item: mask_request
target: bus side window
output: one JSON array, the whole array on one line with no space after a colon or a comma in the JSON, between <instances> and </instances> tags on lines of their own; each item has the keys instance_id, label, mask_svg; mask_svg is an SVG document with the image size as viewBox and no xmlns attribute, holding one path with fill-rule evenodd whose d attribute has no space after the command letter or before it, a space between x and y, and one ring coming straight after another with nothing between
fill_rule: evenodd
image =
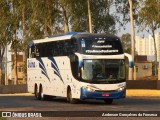
<instances>
[{"instance_id":1,"label":"bus side window","mask_svg":"<svg viewBox=\"0 0 160 120\"><path fill-rule=\"evenodd\" d=\"M33 44L31 47L30 58L34 58L35 57L35 53L33 52L35 52L34 48L35 50L35 46Z\"/></svg>"},{"instance_id":2,"label":"bus side window","mask_svg":"<svg viewBox=\"0 0 160 120\"><path fill-rule=\"evenodd\" d=\"M51 44L53 44L52 49L52 54L53 56L57 56L58 54L57 50L58 52L58 47L57 43L59 42L56 41Z\"/></svg>"},{"instance_id":3,"label":"bus side window","mask_svg":"<svg viewBox=\"0 0 160 120\"><path fill-rule=\"evenodd\" d=\"M74 53L78 51L78 45L76 41L77 40L72 40L71 43L73 47L74 48L72 48Z\"/></svg>"},{"instance_id":4,"label":"bus side window","mask_svg":"<svg viewBox=\"0 0 160 120\"><path fill-rule=\"evenodd\" d=\"M49 43L47 43L47 48L46 46L47 50L48 57L53 57L54 52L53 49L53 42Z\"/></svg>"},{"instance_id":5,"label":"bus side window","mask_svg":"<svg viewBox=\"0 0 160 120\"><path fill-rule=\"evenodd\" d=\"M72 45L69 45L73 47L71 48L72 50L72 54L73 54L78 51L78 45L76 39L71 39L70 44Z\"/></svg>"},{"instance_id":6,"label":"bus side window","mask_svg":"<svg viewBox=\"0 0 160 120\"><path fill-rule=\"evenodd\" d=\"M38 50L39 45L36 45L34 48L34 57L39 57L39 48Z\"/></svg>"}]
</instances>

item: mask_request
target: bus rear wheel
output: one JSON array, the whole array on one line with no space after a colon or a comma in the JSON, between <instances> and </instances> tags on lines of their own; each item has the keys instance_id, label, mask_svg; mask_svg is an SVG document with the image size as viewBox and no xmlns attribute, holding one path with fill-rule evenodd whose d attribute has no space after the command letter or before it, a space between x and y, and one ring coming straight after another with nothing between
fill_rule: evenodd
<instances>
[{"instance_id":1,"label":"bus rear wheel","mask_svg":"<svg viewBox=\"0 0 160 120\"><path fill-rule=\"evenodd\" d=\"M112 104L113 103L113 99L104 99L104 102L107 104Z\"/></svg>"},{"instance_id":2,"label":"bus rear wheel","mask_svg":"<svg viewBox=\"0 0 160 120\"><path fill-rule=\"evenodd\" d=\"M38 100L42 99L41 98L41 96L38 90L38 87L36 85L35 90L35 98Z\"/></svg>"},{"instance_id":3,"label":"bus rear wheel","mask_svg":"<svg viewBox=\"0 0 160 120\"><path fill-rule=\"evenodd\" d=\"M42 100L46 100L46 97L43 93L43 89L41 85L40 90L40 99Z\"/></svg>"},{"instance_id":4,"label":"bus rear wheel","mask_svg":"<svg viewBox=\"0 0 160 120\"><path fill-rule=\"evenodd\" d=\"M45 95L43 92L43 87L41 85L40 89L40 93L39 91L40 97L40 99L45 101L46 100L52 100L53 97L48 95Z\"/></svg>"},{"instance_id":5,"label":"bus rear wheel","mask_svg":"<svg viewBox=\"0 0 160 120\"><path fill-rule=\"evenodd\" d=\"M72 93L70 88L69 87L67 94L67 102L68 100L71 104L75 104L78 103L79 100L74 98L72 98Z\"/></svg>"}]
</instances>

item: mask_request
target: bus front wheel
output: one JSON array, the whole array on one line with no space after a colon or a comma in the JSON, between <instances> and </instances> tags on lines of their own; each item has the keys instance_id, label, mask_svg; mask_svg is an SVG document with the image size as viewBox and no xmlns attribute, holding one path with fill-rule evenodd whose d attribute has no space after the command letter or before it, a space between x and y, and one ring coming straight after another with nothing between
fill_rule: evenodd
<instances>
[{"instance_id":1,"label":"bus front wheel","mask_svg":"<svg viewBox=\"0 0 160 120\"><path fill-rule=\"evenodd\" d=\"M68 100L71 104L75 104L78 103L78 99L72 98L72 93L70 87L67 92L67 102Z\"/></svg>"}]
</instances>

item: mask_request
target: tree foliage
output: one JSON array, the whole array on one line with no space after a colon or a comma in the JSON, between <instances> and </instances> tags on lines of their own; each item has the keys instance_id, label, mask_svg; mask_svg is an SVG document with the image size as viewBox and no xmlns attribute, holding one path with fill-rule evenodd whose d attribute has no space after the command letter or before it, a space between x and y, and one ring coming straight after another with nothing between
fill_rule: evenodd
<instances>
[{"instance_id":1,"label":"tree foliage","mask_svg":"<svg viewBox=\"0 0 160 120\"><path fill-rule=\"evenodd\" d=\"M3 1L1 0L0 3L0 84L4 84L4 81L2 81L2 69L3 65L2 62L4 54L6 47L6 45L10 43L12 40L12 32L10 31L11 29L11 15L10 11L8 11L10 7L9 3L7 1Z\"/></svg>"},{"instance_id":2,"label":"tree foliage","mask_svg":"<svg viewBox=\"0 0 160 120\"><path fill-rule=\"evenodd\" d=\"M84 32L88 31L88 19L87 0L82 2L82 0L26 0L0 0L0 50L4 55L4 52L6 44L12 43L11 47L14 52L15 56L19 50L26 51L26 46L27 42L34 39L38 39L55 34L63 33L67 31L73 31ZM114 33L115 31L115 22L114 15L110 14L111 2L110 0L91 0L91 13L93 22L93 32L104 32L109 33L107 32ZM2 59L2 53L0 57ZM16 68L16 62L14 64ZM14 60L16 61L16 56Z\"/></svg>"},{"instance_id":3,"label":"tree foliage","mask_svg":"<svg viewBox=\"0 0 160 120\"><path fill-rule=\"evenodd\" d=\"M157 52L156 43L155 36L155 32L159 27L160 29L160 12L159 14L160 10L160 1L156 0L146 0L140 5L142 6L139 12L139 23L140 29L141 31L145 30L150 34L151 34L152 37L154 42L155 60L155 74L157 74Z\"/></svg>"},{"instance_id":4,"label":"tree foliage","mask_svg":"<svg viewBox=\"0 0 160 120\"><path fill-rule=\"evenodd\" d=\"M131 35L128 33L124 34L123 34L121 38L123 49L125 53L127 53L131 54Z\"/></svg>"},{"instance_id":5,"label":"tree foliage","mask_svg":"<svg viewBox=\"0 0 160 120\"><path fill-rule=\"evenodd\" d=\"M142 7L139 12L139 23L141 30L146 30L144 29L149 28L152 32L154 29L154 31L160 27L160 12L159 14L160 10L160 0L159 2L156 0L146 0L142 3Z\"/></svg>"},{"instance_id":6,"label":"tree foliage","mask_svg":"<svg viewBox=\"0 0 160 120\"><path fill-rule=\"evenodd\" d=\"M129 1L127 0L114 0L115 9L116 13L116 20L119 24L120 28L123 27L125 29L126 29L125 27L127 26L125 26L129 21L130 23L130 15L129 17L130 13L130 8ZM139 5L141 4L138 4L142 1L140 0L132 0L133 4L133 17L135 21L135 22L139 22L137 21L138 19L138 14L140 6Z\"/></svg>"}]
</instances>

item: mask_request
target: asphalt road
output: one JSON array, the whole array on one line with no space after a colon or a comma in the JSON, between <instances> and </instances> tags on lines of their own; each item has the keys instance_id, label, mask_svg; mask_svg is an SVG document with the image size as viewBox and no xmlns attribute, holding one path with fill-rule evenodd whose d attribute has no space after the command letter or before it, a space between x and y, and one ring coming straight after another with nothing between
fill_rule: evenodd
<instances>
[{"instance_id":1,"label":"asphalt road","mask_svg":"<svg viewBox=\"0 0 160 120\"><path fill-rule=\"evenodd\" d=\"M113 104L111 105L106 105L103 101L99 100L91 100L81 101L80 103L76 104L71 104L67 102L65 98L56 98L50 101L43 101L37 100L33 97L35 96L0 96L0 111L160 111L160 97L128 97L124 99L122 99L114 100Z\"/></svg>"},{"instance_id":2,"label":"asphalt road","mask_svg":"<svg viewBox=\"0 0 160 120\"><path fill-rule=\"evenodd\" d=\"M56 98L50 101L43 101L37 100L32 96L0 96L0 111L19 111L17 112L24 111L30 111L34 112L41 111L74 111L81 112L86 111L91 111L95 112L100 111L110 111L114 113L114 112L129 111L147 112L148 111L160 111L160 97L128 97L124 99L114 100L113 104L111 105L106 105L103 101L99 100L90 100L82 101L78 104L71 104L66 101L66 99L62 98ZM33 118L33 120L53 120L79 120L105 120L109 117L84 117L85 116L74 117L68 116L70 117L47 117L37 118ZM128 117L124 116L126 117L116 117L110 117L108 118L112 120L122 120L120 119L127 120L137 120L138 118L141 120L152 120L152 117ZM7 118L7 120L22 120L20 119L27 120L32 120L31 118ZM154 117L154 120L159 120L159 117ZM87 112L85 113L88 114Z\"/></svg>"}]
</instances>

